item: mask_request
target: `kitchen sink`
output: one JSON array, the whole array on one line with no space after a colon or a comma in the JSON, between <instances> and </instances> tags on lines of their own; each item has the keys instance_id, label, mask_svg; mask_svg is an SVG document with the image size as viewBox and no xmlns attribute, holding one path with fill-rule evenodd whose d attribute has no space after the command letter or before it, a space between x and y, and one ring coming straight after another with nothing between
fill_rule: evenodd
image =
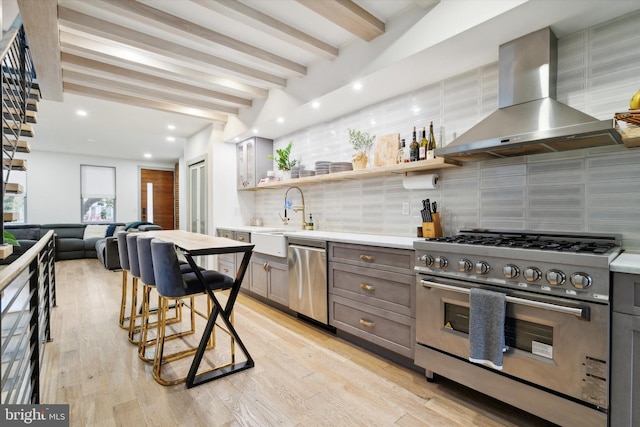
<instances>
[{"instance_id":1,"label":"kitchen sink","mask_svg":"<svg viewBox=\"0 0 640 427\"><path fill-rule=\"evenodd\" d=\"M251 234L251 243L255 245L254 252L279 257L287 257L287 238L284 234L292 232L288 230L271 230L273 231L255 232Z\"/></svg>"}]
</instances>

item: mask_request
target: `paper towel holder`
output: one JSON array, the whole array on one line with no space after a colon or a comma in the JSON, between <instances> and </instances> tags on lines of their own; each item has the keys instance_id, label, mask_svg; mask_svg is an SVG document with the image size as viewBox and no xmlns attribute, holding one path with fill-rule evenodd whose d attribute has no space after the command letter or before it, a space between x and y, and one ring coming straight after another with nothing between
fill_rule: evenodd
<instances>
[{"instance_id":1,"label":"paper towel holder","mask_svg":"<svg viewBox=\"0 0 640 427\"><path fill-rule=\"evenodd\" d=\"M437 174L427 173L411 173L407 172L403 178L403 187L410 190L419 189L433 189L437 188L440 180L439 176Z\"/></svg>"}]
</instances>

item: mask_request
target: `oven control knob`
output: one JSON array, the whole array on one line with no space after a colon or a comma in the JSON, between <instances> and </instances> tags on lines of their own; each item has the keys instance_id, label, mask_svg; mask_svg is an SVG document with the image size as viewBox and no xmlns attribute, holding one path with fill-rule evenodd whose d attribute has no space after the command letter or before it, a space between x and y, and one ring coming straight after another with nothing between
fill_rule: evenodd
<instances>
[{"instance_id":1,"label":"oven control knob","mask_svg":"<svg viewBox=\"0 0 640 427\"><path fill-rule=\"evenodd\" d=\"M572 274L570 278L571 283L575 288L580 289L586 289L592 285L592 278L588 274L580 272Z\"/></svg>"},{"instance_id":2,"label":"oven control knob","mask_svg":"<svg viewBox=\"0 0 640 427\"><path fill-rule=\"evenodd\" d=\"M503 273L504 277L509 279L513 279L518 277L520 272L518 267L512 264L509 264L503 267Z\"/></svg>"},{"instance_id":3,"label":"oven control knob","mask_svg":"<svg viewBox=\"0 0 640 427\"><path fill-rule=\"evenodd\" d=\"M483 261L477 261L475 265L475 270L476 274L486 274L489 272L490 268L489 264Z\"/></svg>"},{"instance_id":4,"label":"oven control knob","mask_svg":"<svg viewBox=\"0 0 640 427\"><path fill-rule=\"evenodd\" d=\"M533 267L527 267L524 272L523 274L526 280L530 282L534 282L539 281L542 275L541 271L537 268Z\"/></svg>"},{"instance_id":5,"label":"oven control knob","mask_svg":"<svg viewBox=\"0 0 640 427\"><path fill-rule=\"evenodd\" d=\"M560 286L564 284L566 278L565 274L561 271L557 270L550 270L546 272L546 279L549 284L555 286Z\"/></svg>"},{"instance_id":6,"label":"oven control knob","mask_svg":"<svg viewBox=\"0 0 640 427\"><path fill-rule=\"evenodd\" d=\"M424 255L419 258L421 264L427 267L429 267L433 265L434 261L433 257L432 257L428 255Z\"/></svg>"},{"instance_id":7,"label":"oven control knob","mask_svg":"<svg viewBox=\"0 0 640 427\"><path fill-rule=\"evenodd\" d=\"M446 268L448 264L448 260L444 257L442 256L438 256L437 258L436 256L434 263L435 263L435 267L438 268L442 269Z\"/></svg>"},{"instance_id":8,"label":"oven control knob","mask_svg":"<svg viewBox=\"0 0 640 427\"><path fill-rule=\"evenodd\" d=\"M466 259L460 259L458 262L458 270L461 272L470 272L472 269L472 264L470 260Z\"/></svg>"}]
</instances>

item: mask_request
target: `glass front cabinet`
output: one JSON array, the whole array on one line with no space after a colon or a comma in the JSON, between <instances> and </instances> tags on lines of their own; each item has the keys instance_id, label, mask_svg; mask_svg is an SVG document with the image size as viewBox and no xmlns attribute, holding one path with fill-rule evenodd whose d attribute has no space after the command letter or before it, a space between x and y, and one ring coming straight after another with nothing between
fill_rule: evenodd
<instances>
[{"instance_id":1,"label":"glass front cabinet","mask_svg":"<svg viewBox=\"0 0 640 427\"><path fill-rule=\"evenodd\" d=\"M237 189L241 190L250 189L255 189L262 178L266 177L268 170L272 170L274 166L273 161L266 156L273 155L273 141L269 139L258 137L253 137L237 144L236 154L237 162Z\"/></svg>"}]
</instances>

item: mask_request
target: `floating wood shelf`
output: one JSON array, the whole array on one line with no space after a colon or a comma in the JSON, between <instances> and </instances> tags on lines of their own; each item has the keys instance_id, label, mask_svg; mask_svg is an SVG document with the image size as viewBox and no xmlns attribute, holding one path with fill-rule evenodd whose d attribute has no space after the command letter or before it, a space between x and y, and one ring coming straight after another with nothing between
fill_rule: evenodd
<instances>
[{"instance_id":1,"label":"floating wood shelf","mask_svg":"<svg viewBox=\"0 0 640 427\"><path fill-rule=\"evenodd\" d=\"M399 174L403 174L449 168L462 166L462 163L454 160L443 158L438 158L431 160L424 160L415 162L368 168L366 169L340 172L286 180L259 184L255 189L261 189L287 187L294 185L300 185L348 180L362 179Z\"/></svg>"}]
</instances>

